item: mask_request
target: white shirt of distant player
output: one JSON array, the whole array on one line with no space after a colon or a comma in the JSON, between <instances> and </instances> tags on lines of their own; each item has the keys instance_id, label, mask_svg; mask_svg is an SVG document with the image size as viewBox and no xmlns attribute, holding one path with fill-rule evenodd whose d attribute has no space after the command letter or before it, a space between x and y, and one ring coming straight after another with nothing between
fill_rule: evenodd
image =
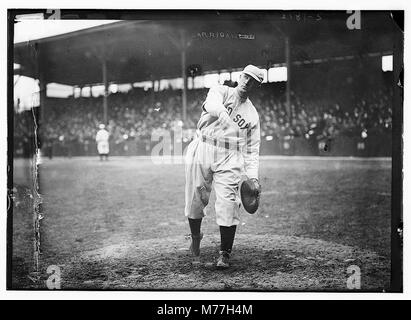
<instances>
[{"instance_id":1,"label":"white shirt of distant player","mask_svg":"<svg viewBox=\"0 0 411 320\"><path fill-rule=\"evenodd\" d=\"M109 133L108 131L104 129L100 129L97 133L96 137L97 147L99 153L104 154L109 152L109 142L108 144L109 137Z\"/></svg>"},{"instance_id":2,"label":"white shirt of distant player","mask_svg":"<svg viewBox=\"0 0 411 320\"><path fill-rule=\"evenodd\" d=\"M99 142L108 141L109 139L109 133L108 131L104 129L100 129L97 133L96 137L96 141L97 143Z\"/></svg>"}]
</instances>

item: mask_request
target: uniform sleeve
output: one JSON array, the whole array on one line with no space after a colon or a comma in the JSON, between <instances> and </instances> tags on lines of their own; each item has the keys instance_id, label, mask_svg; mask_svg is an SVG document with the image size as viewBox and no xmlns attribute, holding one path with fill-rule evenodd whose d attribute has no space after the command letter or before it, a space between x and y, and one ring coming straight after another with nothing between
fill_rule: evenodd
<instances>
[{"instance_id":1,"label":"uniform sleeve","mask_svg":"<svg viewBox=\"0 0 411 320\"><path fill-rule=\"evenodd\" d=\"M245 171L248 178L254 178L258 179L259 163L260 136L260 123L258 118L258 122L247 131L247 139L245 149L243 155L245 162Z\"/></svg>"},{"instance_id":2,"label":"uniform sleeve","mask_svg":"<svg viewBox=\"0 0 411 320\"><path fill-rule=\"evenodd\" d=\"M221 86L216 86L211 88L208 93L206 99L203 104L202 107L204 111L206 111L212 115L212 116L219 117L220 113L224 111L226 111L226 109L223 104L226 98L228 92L228 88L227 86L219 85Z\"/></svg>"}]
</instances>

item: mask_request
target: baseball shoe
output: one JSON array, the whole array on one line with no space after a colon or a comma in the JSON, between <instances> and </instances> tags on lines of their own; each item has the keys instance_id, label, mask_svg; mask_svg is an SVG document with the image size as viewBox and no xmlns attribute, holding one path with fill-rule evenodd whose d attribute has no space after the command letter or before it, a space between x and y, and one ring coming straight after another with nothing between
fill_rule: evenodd
<instances>
[{"instance_id":1,"label":"baseball shoe","mask_svg":"<svg viewBox=\"0 0 411 320\"><path fill-rule=\"evenodd\" d=\"M230 254L226 251L220 251L219 254L220 254L216 264L217 268L219 268L224 269L229 268L229 262Z\"/></svg>"},{"instance_id":2,"label":"baseball shoe","mask_svg":"<svg viewBox=\"0 0 411 320\"><path fill-rule=\"evenodd\" d=\"M191 240L190 248L189 249L193 256L198 258L200 254L200 243L203 237L203 233L198 234L200 235L195 235L191 234L190 236Z\"/></svg>"}]
</instances>

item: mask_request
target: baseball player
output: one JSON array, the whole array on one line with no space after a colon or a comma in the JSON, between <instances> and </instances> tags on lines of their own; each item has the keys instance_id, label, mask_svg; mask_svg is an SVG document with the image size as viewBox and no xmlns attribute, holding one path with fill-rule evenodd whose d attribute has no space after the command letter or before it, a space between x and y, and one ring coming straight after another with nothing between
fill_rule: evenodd
<instances>
[{"instance_id":1,"label":"baseball player","mask_svg":"<svg viewBox=\"0 0 411 320\"><path fill-rule=\"evenodd\" d=\"M105 129L105 125L100 123L99 127L99 131L98 131L96 136L97 148L99 154L100 160L101 162L105 157L105 160L108 160L109 148L109 132Z\"/></svg>"},{"instance_id":2,"label":"baseball player","mask_svg":"<svg viewBox=\"0 0 411 320\"><path fill-rule=\"evenodd\" d=\"M264 76L263 71L256 66L247 65L240 75L237 87L233 88L223 85L219 85L210 89L202 107L203 111L197 125L197 132L196 137L187 148L185 171L186 178L185 197L185 215L188 219L191 233L191 241L190 250L193 256L193 263L199 263L200 247L200 242L203 236L201 232L201 225L202 219L205 215L204 209L208 203L213 182L216 198L215 207L216 221L219 226L221 239L220 253L217 262L217 268L228 268L237 225L239 224L239 211L241 203L238 197L238 189L242 173L251 179L259 186L258 179L260 139L260 128L259 115L247 95L262 83Z\"/></svg>"}]
</instances>

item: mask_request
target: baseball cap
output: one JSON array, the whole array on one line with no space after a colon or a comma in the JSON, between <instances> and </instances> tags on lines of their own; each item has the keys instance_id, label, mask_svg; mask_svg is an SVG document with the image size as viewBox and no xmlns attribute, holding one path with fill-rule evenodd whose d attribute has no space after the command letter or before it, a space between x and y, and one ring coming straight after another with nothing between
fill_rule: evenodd
<instances>
[{"instance_id":1,"label":"baseball cap","mask_svg":"<svg viewBox=\"0 0 411 320\"><path fill-rule=\"evenodd\" d=\"M264 74L263 70L262 70L257 67L253 65L247 65L242 72L254 78L254 79L260 83L262 83L264 79Z\"/></svg>"}]
</instances>

